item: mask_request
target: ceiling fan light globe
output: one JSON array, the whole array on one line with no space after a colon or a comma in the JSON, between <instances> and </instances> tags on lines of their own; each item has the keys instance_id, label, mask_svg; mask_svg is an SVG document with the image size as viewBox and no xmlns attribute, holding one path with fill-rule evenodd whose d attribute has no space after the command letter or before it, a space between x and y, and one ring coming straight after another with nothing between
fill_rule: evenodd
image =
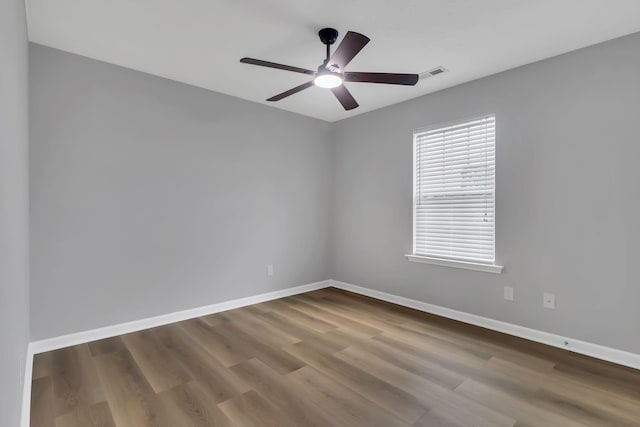
<instances>
[{"instance_id":1,"label":"ceiling fan light globe","mask_svg":"<svg viewBox=\"0 0 640 427\"><path fill-rule=\"evenodd\" d=\"M343 79L339 75L332 73L323 73L317 75L314 80L314 84L319 87L324 88L334 88L339 86L343 83Z\"/></svg>"}]
</instances>

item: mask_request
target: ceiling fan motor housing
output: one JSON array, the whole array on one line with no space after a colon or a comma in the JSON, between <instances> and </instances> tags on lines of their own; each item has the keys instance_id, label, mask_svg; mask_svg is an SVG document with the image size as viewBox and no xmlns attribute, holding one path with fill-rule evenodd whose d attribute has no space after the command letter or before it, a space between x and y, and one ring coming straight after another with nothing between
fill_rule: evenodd
<instances>
[{"instance_id":1,"label":"ceiling fan motor housing","mask_svg":"<svg viewBox=\"0 0 640 427\"><path fill-rule=\"evenodd\" d=\"M332 28L324 28L320 30L318 34L320 39L322 43L326 45L330 45L334 44L337 39L339 34L337 30Z\"/></svg>"}]
</instances>

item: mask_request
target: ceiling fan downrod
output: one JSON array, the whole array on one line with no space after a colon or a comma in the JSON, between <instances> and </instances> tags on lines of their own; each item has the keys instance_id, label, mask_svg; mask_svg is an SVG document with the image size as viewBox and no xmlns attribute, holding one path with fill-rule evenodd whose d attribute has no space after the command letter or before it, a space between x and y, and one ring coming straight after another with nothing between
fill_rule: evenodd
<instances>
[{"instance_id":1,"label":"ceiling fan downrod","mask_svg":"<svg viewBox=\"0 0 640 427\"><path fill-rule=\"evenodd\" d=\"M330 57L330 46L335 43L337 39L339 34L337 30L332 28L322 28L318 34L320 39L322 43L326 45L326 58L324 62L325 66L328 62Z\"/></svg>"}]
</instances>

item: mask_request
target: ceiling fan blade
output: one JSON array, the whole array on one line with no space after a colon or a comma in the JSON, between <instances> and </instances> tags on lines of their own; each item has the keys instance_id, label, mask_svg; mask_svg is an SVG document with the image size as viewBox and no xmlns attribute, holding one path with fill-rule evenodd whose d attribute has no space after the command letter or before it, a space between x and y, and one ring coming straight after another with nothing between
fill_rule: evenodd
<instances>
[{"instance_id":1,"label":"ceiling fan blade","mask_svg":"<svg viewBox=\"0 0 640 427\"><path fill-rule=\"evenodd\" d=\"M344 72L345 81L352 82L379 83L385 84L408 85L413 86L419 81L419 74L409 74L387 73L352 72Z\"/></svg>"},{"instance_id":2,"label":"ceiling fan blade","mask_svg":"<svg viewBox=\"0 0 640 427\"><path fill-rule=\"evenodd\" d=\"M331 90L337 98L346 111L351 110L358 107L359 105L344 85L339 86L331 89Z\"/></svg>"},{"instance_id":3,"label":"ceiling fan blade","mask_svg":"<svg viewBox=\"0 0 640 427\"><path fill-rule=\"evenodd\" d=\"M359 33L349 31L335 51L327 64L327 68L331 69L334 65L339 67L339 71L343 71L348 63L359 53L370 40L369 38Z\"/></svg>"},{"instance_id":4,"label":"ceiling fan blade","mask_svg":"<svg viewBox=\"0 0 640 427\"><path fill-rule=\"evenodd\" d=\"M298 67L290 66L262 60L244 57L239 62L243 63L271 68L279 69L289 71L311 75L313 75L316 73L314 71Z\"/></svg>"},{"instance_id":5,"label":"ceiling fan blade","mask_svg":"<svg viewBox=\"0 0 640 427\"><path fill-rule=\"evenodd\" d=\"M278 101L282 99L292 95L310 87L314 85L314 81L310 81L286 91L267 99L267 101Z\"/></svg>"}]
</instances>

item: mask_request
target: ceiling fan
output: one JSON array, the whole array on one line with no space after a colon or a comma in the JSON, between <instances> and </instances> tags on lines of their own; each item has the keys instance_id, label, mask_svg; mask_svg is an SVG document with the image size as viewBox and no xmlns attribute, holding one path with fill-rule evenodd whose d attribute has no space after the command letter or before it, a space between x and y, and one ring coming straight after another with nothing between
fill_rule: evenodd
<instances>
[{"instance_id":1,"label":"ceiling fan","mask_svg":"<svg viewBox=\"0 0 640 427\"><path fill-rule=\"evenodd\" d=\"M322 88L329 88L346 110L357 108L358 104L343 83L348 82L379 83L384 84L407 85L414 86L420 78L418 74L377 73L367 72L348 72L344 70L348 64L364 47L371 39L356 32L349 31L331 56L330 47L338 39L338 31L332 28L324 28L318 32L321 43L326 44L326 58L316 71L245 57L239 61L243 63L290 71L309 75L315 77L310 81L267 99L267 101L278 101L315 85Z\"/></svg>"}]
</instances>

